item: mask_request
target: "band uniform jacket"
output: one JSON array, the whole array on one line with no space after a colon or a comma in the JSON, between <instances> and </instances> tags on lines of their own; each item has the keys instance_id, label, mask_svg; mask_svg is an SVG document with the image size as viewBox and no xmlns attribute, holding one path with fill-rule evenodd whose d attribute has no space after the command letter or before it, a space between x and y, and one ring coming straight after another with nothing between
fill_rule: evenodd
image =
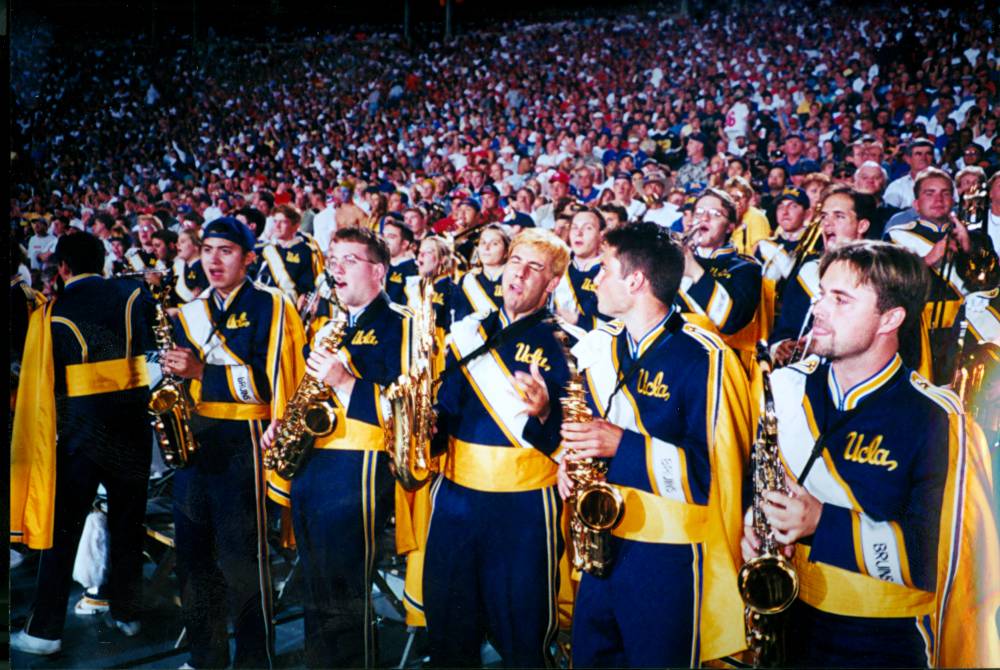
<instances>
[{"instance_id":1,"label":"band uniform jacket","mask_svg":"<svg viewBox=\"0 0 1000 670\"><path fill-rule=\"evenodd\" d=\"M907 369L897 354L877 374L849 389L840 388L830 366L815 356L775 372L772 378L777 415L781 458L791 477L799 477L819 436L823 435L822 449L803 485L825 505L814 535L797 542L793 563L800 578L800 600L821 611L850 617L914 617L925 640L930 667L997 666L1000 660L994 617L1000 598L1000 558L989 490L988 457L981 430L966 417L956 396ZM835 423L848 411L856 413L845 422Z\"/></svg>"},{"instance_id":2,"label":"band uniform jacket","mask_svg":"<svg viewBox=\"0 0 1000 670\"><path fill-rule=\"evenodd\" d=\"M608 316L602 314L598 311L596 289L594 281L601 269L601 263L595 263L591 268L584 270L578 268L574 262L570 262L564 275L553 293L553 301L561 309L578 314L577 325L588 330L611 320Z\"/></svg>"},{"instance_id":3,"label":"band uniform jacket","mask_svg":"<svg viewBox=\"0 0 1000 670\"><path fill-rule=\"evenodd\" d=\"M415 259L411 258L407 258L396 264L390 264L386 280L386 292L391 300L396 303L402 304L406 305L406 296L405 291L408 277L414 276L418 274L418 268Z\"/></svg>"},{"instance_id":4,"label":"band uniform jacket","mask_svg":"<svg viewBox=\"0 0 1000 670\"><path fill-rule=\"evenodd\" d=\"M676 303L682 311L690 312L707 317L718 331L725 336L734 334L750 324L758 310L761 294L761 267L750 257L740 256L730 244L715 250L704 252L700 249L696 251L696 260L704 270L704 275L695 283L685 276L682 280Z\"/></svg>"},{"instance_id":5,"label":"band uniform jacket","mask_svg":"<svg viewBox=\"0 0 1000 670\"><path fill-rule=\"evenodd\" d=\"M715 334L683 320L675 310L631 349L627 332L618 320L589 332L572 350L587 381L588 400L594 413L625 429L615 456L610 461L607 481L618 488L625 500L625 517L612 534L630 541L678 544L702 543L704 582L700 619L701 661L716 658L744 649L743 608L737 589L736 575L741 562L739 544L742 531L741 487L742 465L749 453L751 419L748 384L737 357ZM623 376L625 382L614 392ZM633 364L640 357L638 370Z\"/></svg>"},{"instance_id":6,"label":"band uniform jacket","mask_svg":"<svg viewBox=\"0 0 1000 670\"><path fill-rule=\"evenodd\" d=\"M97 464L119 471L123 477L148 478L151 439L147 408L149 397L149 378L144 355L146 326L139 304L141 289L133 282L86 274L70 278L60 296L33 312L27 333L12 444L11 467L11 539L37 549L52 547L54 516L55 470L57 452L68 454L83 452Z\"/></svg>"},{"instance_id":7,"label":"band uniform jacket","mask_svg":"<svg viewBox=\"0 0 1000 670\"><path fill-rule=\"evenodd\" d=\"M459 321L472 313L484 313L497 311L503 306L502 281L502 274L495 280L490 279L480 268L466 273L458 282L454 291L452 303L453 307L454 321Z\"/></svg>"},{"instance_id":8,"label":"band uniform jacket","mask_svg":"<svg viewBox=\"0 0 1000 670\"><path fill-rule=\"evenodd\" d=\"M278 287L283 293L294 300L312 290L315 286L316 279L323 270L323 254L315 240L305 233L299 232L289 243L275 241L262 247L259 252L261 258L258 280L265 285Z\"/></svg>"},{"instance_id":9,"label":"band uniform jacket","mask_svg":"<svg viewBox=\"0 0 1000 670\"><path fill-rule=\"evenodd\" d=\"M304 370L302 355L304 336L301 322L293 305L280 291L246 280L224 299L213 289L181 307L173 330L177 347L192 349L205 365L201 379L190 380L189 389L193 404L195 438L206 437L208 441L245 439L248 422L261 422L280 417Z\"/></svg>"}]
</instances>

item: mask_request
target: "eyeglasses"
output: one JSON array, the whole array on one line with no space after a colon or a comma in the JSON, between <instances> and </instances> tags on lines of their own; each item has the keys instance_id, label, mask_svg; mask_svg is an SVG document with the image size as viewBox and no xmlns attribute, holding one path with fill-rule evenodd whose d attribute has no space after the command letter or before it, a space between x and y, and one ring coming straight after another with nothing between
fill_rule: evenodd
<instances>
[{"instance_id":1,"label":"eyeglasses","mask_svg":"<svg viewBox=\"0 0 1000 670\"><path fill-rule=\"evenodd\" d=\"M358 257L352 254L349 254L340 258L332 256L327 258L327 262L330 267L340 266L346 269L352 268L361 263L375 264L375 261Z\"/></svg>"},{"instance_id":2,"label":"eyeglasses","mask_svg":"<svg viewBox=\"0 0 1000 670\"><path fill-rule=\"evenodd\" d=\"M719 209L711 208L698 207L694 209L694 216L697 218L722 218L726 216L725 212Z\"/></svg>"}]
</instances>

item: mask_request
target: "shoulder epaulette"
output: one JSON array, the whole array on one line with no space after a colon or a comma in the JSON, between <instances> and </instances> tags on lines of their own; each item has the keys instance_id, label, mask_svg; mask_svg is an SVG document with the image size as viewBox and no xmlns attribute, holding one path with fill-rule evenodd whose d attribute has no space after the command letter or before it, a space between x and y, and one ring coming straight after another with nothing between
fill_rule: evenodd
<instances>
[{"instance_id":1,"label":"shoulder epaulette","mask_svg":"<svg viewBox=\"0 0 1000 670\"><path fill-rule=\"evenodd\" d=\"M624 330L624 323L619 320L614 320L609 322L600 324L596 329L614 336L620 335Z\"/></svg>"},{"instance_id":2,"label":"shoulder epaulette","mask_svg":"<svg viewBox=\"0 0 1000 670\"><path fill-rule=\"evenodd\" d=\"M413 317L413 310L407 306L396 303L389 301L388 305L391 310L405 317Z\"/></svg>"},{"instance_id":3,"label":"shoulder epaulette","mask_svg":"<svg viewBox=\"0 0 1000 670\"><path fill-rule=\"evenodd\" d=\"M822 360L820 356L813 354L798 362L788 366L789 369L799 372L805 375L809 375L815 372L818 368Z\"/></svg>"},{"instance_id":4,"label":"shoulder epaulette","mask_svg":"<svg viewBox=\"0 0 1000 670\"><path fill-rule=\"evenodd\" d=\"M682 327L682 331L696 339L708 349L726 349L726 346L720 337L715 333L689 322L685 322Z\"/></svg>"},{"instance_id":5,"label":"shoulder epaulette","mask_svg":"<svg viewBox=\"0 0 1000 670\"><path fill-rule=\"evenodd\" d=\"M587 334L587 330L574 324L572 324L561 317L556 316L555 321L559 328L578 340L582 339Z\"/></svg>"},{"instance_id":6,"label":"shoulder epaulette","mask_svg":"<svg viewBox=\"0 0 1000 670\"><path fill-rule=\"evenodd\" d=\"M921 221L914 219L901 224L895 225L887 231L891 234L894 231L900 231L913 230Z\"/></svg>"},{"instance_id":7,"label":"shoulder epaulette","mask_svg":"<svg viewBox=\"0 0 1000 670\"><path fill-rule=\"evenodd\" d=\"M909 380L912 386L919 392L950 414L964 414L964 409L961 401L954 392L946 388L934 385L918 373L914 371L910 374Z\"/></svg>"}]
</instances>

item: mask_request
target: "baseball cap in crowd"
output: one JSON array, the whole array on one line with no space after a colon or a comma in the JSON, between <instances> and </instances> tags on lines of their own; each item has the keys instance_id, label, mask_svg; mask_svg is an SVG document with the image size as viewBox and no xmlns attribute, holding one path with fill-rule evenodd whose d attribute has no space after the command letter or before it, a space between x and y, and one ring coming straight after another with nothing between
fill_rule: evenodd
<instances>
[{"instance_id":1,"label":"baseball cap in crowd","mask_svg":"<svg viewBox=\"0 0 1000 670\"><path fill-rule=\"evenodd\" d=\"M625 171L619 171L615 173L614 177L614 181L623 180L631 181L631 174Z\"/></svg>"},{"instance_id":2,"label":"baseball cap in crowd","mask_svg":"<svg viewBox=\"0 0 1000 670\"><path fill-rule=\"evenodd\" d=\"M685 198L685 199L681 206L681 211L693 211L698 198L692 195Z\"/></svg>"},{"instance_id":3,"label":"baseball cap in crowd","mask_svg":"<svg viewBox=\"0 0 1000 670\"><path fill-rule=\"evenodd\" d=\"M695 132L688 135L687 140L693 140L699 142L704 145L707 145L708 143L706 136L701 132Z\"/></svg>"},{"instance_id":4,"label":"baseball cap in crowd","mask_svg":"<svg viewBox=\"0 0 1000 670\"><path fill-rule=\"evenodd\" d=\"M480 211L480 205L476 200L469 198L465 198L467 199L463 199L460 205L466 205L471 207L477 211Z\"/></svg>"},{"instance_id":5,"label":"baseball cap in crowd","mask_svg":"<svg viewBox=\"0 0 1000 670\"><path fill-rule=\"evenodd\" d=\"M786 187L778 197L776 201L776 205L784 200L791 200L802 206L803 208L807 208L811 205L809 199L805 191L796 187Z\"/></svg>"},{"instance_id":6,"label":"baseball cap in crowd","mask_svg":"<svg viewBox=\"0 0 1000 670\"><path fill-rule=\"evenodd\" d=\"M512 217L503 221L502 224L512 226L518 226L523 229L526 228L532 228L536 227L534 220L530 215L520 212L516 212Z\"/></svg>"},{"instance_id":7,"label":"baseball cap in crowd","mask_svg":"<svg viewBox=\"0 0 1000 670\"><path fill-rule=\"evenodd\" d=\"M707 186L707 184L703 182L696 182L692 181L694 182L689 182L685 188L685 192L690 195L696 195L701 193Z\"/></svg>"},{"instance_id":8,"label":"baseball cap in crowd","mask_svg":"<svg viewBox=\"0 0 1000 670\"><path fill-rule=\"evenodd\" d=\"M480 190L481 193L485 193L487 192L491 193L495 195L499 195L499 191L495 185L491 184L485 184Z\"/></svg>"},{"instance_id":9,"label":"baseball cap in crowd","mask_svg":"<svg viewBox=\"0 0 1000 670\"><path fill-rule=\"evenodd\" d=\"M569 174L561 171L557 171L550 177L549 182L552 183L558 183L569 184L571 179Z\"/></svg>"},{"instance_id":10,"label":"baseball cap in crowd","mask_svg":"<svg viewBox=\"0 0 1000 670\"><path fill-rule=\"evenodd\" d=\"M657 182L666 185L666 176L663 172L659 171L654 171L645 175L643 182L644 184L648 184L653 182Z\"/></svg>"},{"instance_id":11,"label":"baseball cap in crowd","mask_svg":"<svg viewBox=\"0 0 1000 670\"><path fill-rule=\"evenodd\" d=\"M202 239L206 240L210 238L220 238L237 244L247 251L253 250L256 242L254 235L246 225L234 217L221 217L204 226L202 230Z\"/></svg>"},{"instance_id":12,"label":"baseball cap in crowd","mask_svg":"<svg viewBox=\"0 0 1000 670\"><path fill-rule=\"evenodd\" d=\"M806 137L800 132L793 132L788 134L785 138L786 141L792 139L797 139L804 142Z\"/></svg>"}]
</instances>

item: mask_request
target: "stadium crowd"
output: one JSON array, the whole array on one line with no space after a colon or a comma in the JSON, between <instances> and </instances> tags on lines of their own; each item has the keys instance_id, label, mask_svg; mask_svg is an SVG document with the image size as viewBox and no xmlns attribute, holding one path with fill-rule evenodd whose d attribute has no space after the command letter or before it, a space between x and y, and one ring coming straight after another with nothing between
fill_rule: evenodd
<instances>
[{"instance_id":1,"label":"stadium crowd","mask_svg":"<svg viewBox=\"0 0 1000 670\"><path fill-rule=\"evenodd\" d=\"M151 213L173 230L252 206L269 218L274 204L293 203L304 213L302 230L314 233L313 218L329 207L355 218L417 206L430 224L451 214L454 204L496 189L488 215L502 220L521 210L544 227L554 226L553 203L568 193L585 202L624 204L630 218L641 218L645 197L680 204L687 195L740 174L754 187L754 201L766 211L782 188L816 172L878 194L893 211L910 207L915 165L908 148L921 137L931 141L934 153L921 159L954 175L977 166L990 173L1000 165L1000 141L997 134L997 61L995 27L979 5L939 10L908 7L863 11L826 2L818 7L770 3L697 20L657 13L554 22L474 26L450 43L409 50L396 32L281 35L255 43L216 40L197 51L188 36L176 35L168 56L149 48L145 36L73 45L37 39L12 46L12 231L28 253L34 286L43 289L47 256L59 236L81 228L139 243L138 216ZM112 215L109 227L96 222L100 211Z\"/></svg>"}]
</instances>

